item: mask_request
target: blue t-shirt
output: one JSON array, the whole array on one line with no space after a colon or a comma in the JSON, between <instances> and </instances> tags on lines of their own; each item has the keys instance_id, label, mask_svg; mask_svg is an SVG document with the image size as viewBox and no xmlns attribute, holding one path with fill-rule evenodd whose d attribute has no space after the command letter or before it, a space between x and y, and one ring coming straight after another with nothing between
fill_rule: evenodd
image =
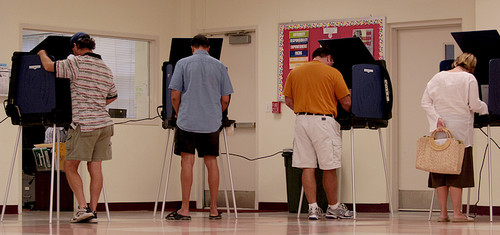
<instances>
[{"instance_id":1,"label":"blue t-shirt","mask_svg":"<svg viewBox=\"0 0 500 235\"><path fill-rule=\"evenodd\" d=\"M226 66L218 60L210 56L206 50L199 49L191 56L181 59L176 64L169 88L180 91L181 93L181 99L177 121L177 126L181 129L185 131L200 133L211 133L215 132L220 128L222 117L221 96L225 96L233 93L233 89L229 77Z\"/></svg>"}]
</instances>

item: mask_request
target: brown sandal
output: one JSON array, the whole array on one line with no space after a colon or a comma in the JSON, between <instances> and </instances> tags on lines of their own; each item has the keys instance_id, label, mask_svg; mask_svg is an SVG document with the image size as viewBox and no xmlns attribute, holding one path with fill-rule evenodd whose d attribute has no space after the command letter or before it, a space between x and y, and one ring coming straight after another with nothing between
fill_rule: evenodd
<instances>
[{"instance_id":1,"label":"brown sandal","mask_svg":"<svg viewBox=\"0 0 500 235\"><path fill-rule=\"evenodd\" d=\"M218 211L218 215L212 216L214 215L209 215L209 219L212 220L218 220L222 219L222 215L221 217L222 212Z\"/></svg>"},{"instance_id":2,"label":"brown sandal","mask_svg":"<svg viewBox=\"0 0 500 235\"><path fill-rule=\"evenodd\" d=\"M170 213L164 218L167 220L191 220L191 216L185 216L177 213L177 211L174 211Z\"/></svg>"}]
</instances>

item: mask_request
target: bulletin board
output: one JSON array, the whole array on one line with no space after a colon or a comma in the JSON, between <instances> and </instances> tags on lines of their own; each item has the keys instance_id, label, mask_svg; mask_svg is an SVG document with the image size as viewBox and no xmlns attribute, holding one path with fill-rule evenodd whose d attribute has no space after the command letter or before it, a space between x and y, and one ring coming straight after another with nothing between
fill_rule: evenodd
<instances>
[{"instance_id":1,"label":"bulletin board","mask_svg":"<svg viewBox=\"0 0 500 235\"><path fill-rule=\"evenodd\" d=\"M278 58L279 62L278 75L278 101L284 101L283 91L287 76L291 70L311 60L313 51L321 46L317 40L330 39L334 39L352 37L360 37L371 53L376 60L384 59L385 43L385 17L369 17L371 18L346 19L316 22L288 23L279 24L279 47Z\"/></svg>"}]
</instances>

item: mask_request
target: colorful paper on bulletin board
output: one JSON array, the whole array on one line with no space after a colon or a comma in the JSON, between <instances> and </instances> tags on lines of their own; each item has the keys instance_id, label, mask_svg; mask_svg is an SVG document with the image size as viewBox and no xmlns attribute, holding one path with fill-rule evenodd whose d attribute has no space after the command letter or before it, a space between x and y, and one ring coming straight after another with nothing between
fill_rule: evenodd
<instances>
[{"instance_id":1,"label":"colorful paper on bulletin board","mask_svg":"<svg viewBox=\"0 0 500 235\"><path fill-rule=\"evenodd\" d=\"M278 81L278 100L284 101L283 90L286 78L291 70L311 60L313 51L320 47L319 40L328 39L334 39L352 37L360 37L376 60L384 59L385 43L385 17L379 17L375 18L347 19L322 22L284 23L279 25L279 58Z\"/></svg>"}]
</instances>

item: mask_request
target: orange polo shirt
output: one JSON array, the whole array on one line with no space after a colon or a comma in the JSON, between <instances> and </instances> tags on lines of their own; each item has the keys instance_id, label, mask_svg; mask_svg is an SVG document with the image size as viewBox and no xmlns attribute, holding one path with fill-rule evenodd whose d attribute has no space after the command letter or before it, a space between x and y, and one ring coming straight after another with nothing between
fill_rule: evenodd
<instances>
[{"instance_id":1,"label":"orange polo shirt","mask_svg":"<svg viewBox=\"0 0 500 235\"><path fill-rule=\"evenodd\" d=\"M294 102L294 113L305 112L323 114L333 114L336 118L337 114L337 104L338 100L350 94L346 84L341 73L336 69L316 60L313 60L292 70L289 74L286 81L283 94L284 96L292 98Z\"/></svg>"}]
</instances>

